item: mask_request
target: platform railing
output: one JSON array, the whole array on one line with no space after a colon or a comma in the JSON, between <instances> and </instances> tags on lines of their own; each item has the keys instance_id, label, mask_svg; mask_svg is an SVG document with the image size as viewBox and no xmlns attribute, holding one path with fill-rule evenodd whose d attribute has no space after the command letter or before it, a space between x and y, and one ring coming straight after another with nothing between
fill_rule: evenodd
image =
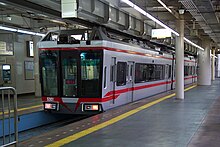
<instances>
[{"instance_id":1,"label":"platform railing","mask_svg":"<svg viewBox=\"0 0 220 147\"><path fill-rule=\"evenodd\" d=\"M2 136L0 139L0 147L4 147L8 146L13 145L17 146L18 142L18 125L17 106L17 94L15 88L11 87L0 87L1 100L0 101L0 125L1 129L0 130L0 134L2 134ZM11 100L12 99L14 100Z\"/></svg>"}]
</instances>

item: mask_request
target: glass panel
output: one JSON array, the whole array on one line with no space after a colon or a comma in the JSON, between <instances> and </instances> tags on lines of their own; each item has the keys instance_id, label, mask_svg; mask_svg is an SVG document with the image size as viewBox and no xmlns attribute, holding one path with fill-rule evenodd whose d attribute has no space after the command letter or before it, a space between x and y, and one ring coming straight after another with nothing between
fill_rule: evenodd
<instances>
[{"instance_id":1,"label":"glass panel","mask_svg":"<svg viewBox=\"0 0 220 147\"><path fill-rule=\"evenodd\" d=\"M106 71L107 67L105 65L104 72L104 88L106 88L106 81L107 83L106 79L107 81L106 77L107 79L106 75Z\"/></svg>"},{"instance_id":2,"label":"glass panel","mask_svg":"<svg viewBox=\"0 0 220 147\"><path fill-rule=\"evenodd\" d=\"M118 62L117 65L117 86L121 86L126 84L126 74L127 68L126 70L127 64L124 62Z\"/></svg>"},{"instance_id":3,"label":"glass panel","mask_svg":"<svg viewBox=\"0 0 220 147\"><path fill-rule=\"evenodd\" d=\"M148 67L149 72L148 72L149 74L148 79L149 77L149 81L154 80L155 80L155 65L151 64L149 64Z\"/></svg>"},{"instance_id":4,"label":"glass panel","mask_svg":"<svg viewBox=\"0 0 220 147\"><path fill-rule=\"evenodd\" d=\"M163 69L162 65L155 65L155 78L156 80L160 80L163 79Z\"/></svg>"},{"instance_id":5,"label":"glass panel","mask_svg":"<svg viewBox=\"0 0 220 147\"><path fill-rule=\"evenodd\" d=\"M81 81L82 79L81 85L82 83L81 92L81 96L86 97L99 97L100 95L100 76L101 56L101 52L96 52L84 51L83 53L82 51L80 55L81 59Z\"/></svg>"},{"instance_id":6,"label":"glass panel","mask_svg":"<svg viewBox=\"0 0 220 147\"><path fill-rule=\"evenodd\" d=\"M171 78L172 68L170 64L169 66L169 74L168 78Z\"/></svg>"},{"instance_id":7,"label":"glass panel","mask_svg":"<svg viewBox=\"0 0 220 147\"><path fill-rule=\"evenodd\" d=\"M135 83L144 82L148 80L148 75L149 75L148 71L148 67L147 64L143 64L137 63L135 66Z\"/></svg>"},{"instance_id":8,"label":"glass panel","mask_svg":"<svg viewBox=\"0 0 220 147\"><path fill-rule=\"evenodd\" d=\"M77 63L76 59L68 58L66 58L62 60L62 66L63 82L63 96L68 96L75 97L77 94Z\"/></svg>"},{"instance_id":9,"label":"glass panel","mask_svg":"<svg viewBox=\"0 0 220 147\"><path fill-rule=\"evenodd\" d=\"M57 72L57 56L58 56L57 52L56 52L48 51L50 52L45 52L41 53L40 57L41 59L41 70L42 74L43 88L43 95L46 96L57 96L58 94L58 89Z\"/></svg>"}]
</instances>

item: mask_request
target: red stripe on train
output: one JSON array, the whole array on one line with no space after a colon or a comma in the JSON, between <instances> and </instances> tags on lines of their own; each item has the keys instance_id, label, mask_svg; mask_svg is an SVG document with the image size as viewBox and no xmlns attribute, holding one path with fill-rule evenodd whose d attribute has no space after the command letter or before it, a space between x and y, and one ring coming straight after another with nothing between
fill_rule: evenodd
<instances>
[{"instance_id":1,"label":"red stripe on train","mask_svg":"<svg viewBox=\"0 0 220 147\"><path fill-rule=\"evenodd\" d=\"M146 85L140 86L129 88L122 89L118 90L115 91L115 96L113 96L113 91L108 92L104 97L105 98L79 98L77 102L75 108L75 112L78 109L79 105L83 102L106 102L111 100L116 99L121 95L119 94L125 93L129 91L134 91L138 90L143 89L154 87L162 85L169 84L172 82L170 81L166 81L168 82L163 82L157 83ZM54 100L52 101L58 102L62 105L67 109L72 112L62 100L62 98L58 97L50 97ZM185 80L193 78L197 78L197 76L190 76L192 77L184 78L184 80ZM42 97L42 101L48 101L48 97ZM172 81L175 82L175 80Z\"/></svg>"}]
</instances>

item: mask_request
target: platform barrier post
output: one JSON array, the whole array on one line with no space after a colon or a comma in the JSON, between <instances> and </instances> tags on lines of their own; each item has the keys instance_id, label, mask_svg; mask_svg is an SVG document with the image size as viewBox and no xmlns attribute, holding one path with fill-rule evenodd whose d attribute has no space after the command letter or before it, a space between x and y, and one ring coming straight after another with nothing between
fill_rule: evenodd
<instances>
[{"instance_id":1,"label":"platform barrier post","mask_svg":"<svg viewBox=\"0 0 220 147\"><path fill-rule=\"evenodd\" d=\"M17 146L18 142L18 125L17 106L17 94L15 88L11 87L0 87L1 100L0 101L0 128L1 126L0 134L2 134L0 138L0 147L4 147L8 146L13 145ZM13 98L13 101L11 101L11 98ZM14 126L13 124L14 122Z\"/></svg>"}]
</instances>

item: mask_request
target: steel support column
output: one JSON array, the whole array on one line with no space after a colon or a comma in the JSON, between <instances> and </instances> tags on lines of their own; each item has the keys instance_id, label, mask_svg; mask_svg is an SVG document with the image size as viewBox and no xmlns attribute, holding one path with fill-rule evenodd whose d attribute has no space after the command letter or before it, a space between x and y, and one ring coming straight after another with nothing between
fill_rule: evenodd
<instances>
[{"instance_id":1,"label":"steel support column","mask_svg":"<svg viewBox=\"0 0 220 147\"><path fill-rule=\"evenodd\" d=\"M180 19L179 18L178 26L179 36L176 37L176 68L175 72L176 86L176 98L179 99L184 99L184 20L182 15Z\"/></svg>"},{"instance_id":2,"label":"steel support column","mask_svg":"<svg viewBox=\"0 0 220 147\"><path fill-rule=\"evenodd\" d=\"M204 39L202 42L202 44L205 50L203 51L199 51L198 62L199 67L198 74L198 85L211 85L211 69L210 52L210 45L211 41L208 39Z\"/></svg>"},{"instance_id":3,"label":"steel support column","mask_svg":"<svg viewBox=\"0 0 220 147\"><path fill-rule=\"evenodd\" d=\"M40 37L36 36L33 36L34 54L34 78L35 82L34 80L35 88L35 95L36 97L40 97L41 95L40 85L39 74L39 54L37 45L38 41L39 43Z\"/></svg>"}]
</instances>

